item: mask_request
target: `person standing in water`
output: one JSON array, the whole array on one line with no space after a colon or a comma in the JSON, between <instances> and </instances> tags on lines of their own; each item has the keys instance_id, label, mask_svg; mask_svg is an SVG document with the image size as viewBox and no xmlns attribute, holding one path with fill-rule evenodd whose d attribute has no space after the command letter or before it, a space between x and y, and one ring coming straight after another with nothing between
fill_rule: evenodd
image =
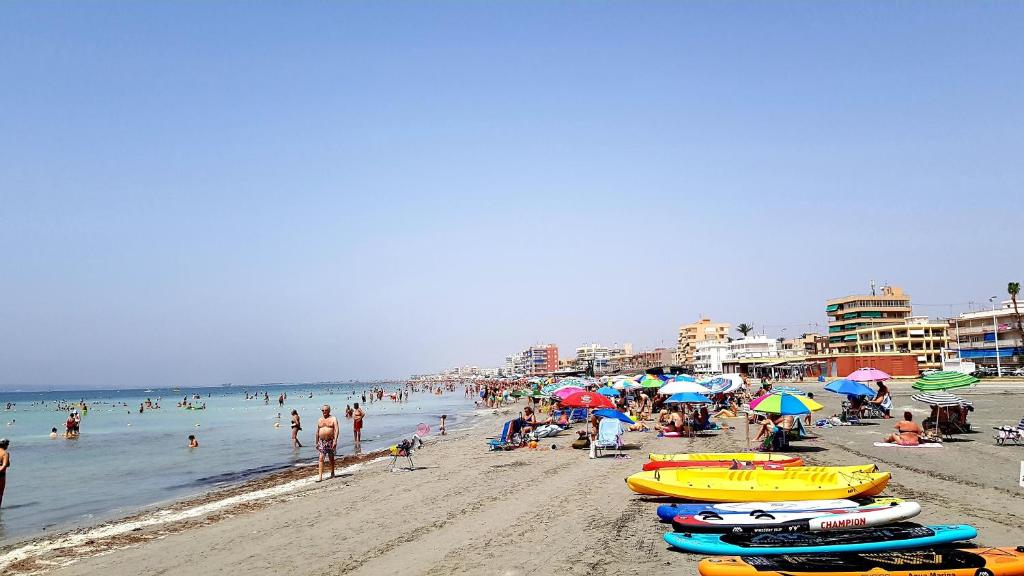
<instances>
[{"instance_id":1,"label":"person standing in water","mask_svg":"<svg viewBox=\"0 0 1024 576\"><path fill-rule=\"evenodd\" d=\"M10 465L10 458L8 450L9 444L9 440L5 438L0 440L0 505L1 507L6 484L6 475Z\"/></svg>"},{"instance_id":2,"label":"person standing in water","mask_svg":"<svg viewBox=\"0 0 1024 576\"><path fill-rule=\"evenodd\" d=\"M188 447L191 448L198 448L199 444L195 436L193 435L189 435L188 438L189 444L188 442Z\"/></svg>"},{"instance_id":3,"label":"person standing in water","mask_svg":"<svg viewBox=\"0 0 1024 576\"><path fill-rule=\"evenodd\" d=\"M294 448L301 448L302 446L298 438L298 433L302 429L299 415L294 408L291 412L291 434Z\"/></svg>"},{"instance_id":4,"label":"person standing in water","mask_svg":"<svg viewBox=\"0 0 1024 576\"><path fill-rule=\"evenodd\" d=\"M331 477L335 477L335 458L340 430L339 424L334 416L331 416L331 410L330 406L326 404L322 406L322 417L318 420L317 427L317 439L316 444L319 455L319 476L317 482L322 482L325 456L329 460Z\"/></svg>"},{"instance_id":5,"label":"person standing in water","mask_svg":"<svg viewBox=\"0 0 1024 576\"><path fill-rule=\"evenodd\" d=\"M446 435L446 420L447 416L445 415L441 415L440 420L440 434L442 435Z\"/></svg>"},{"instance_id":6,"label":"person standing in water","mask_svg":"<svg viewBox=\"0 0 1024 576\"><path fill-rule=\"evenodd\" d=\"M355 403L352 416L353 418L353 422L354 442L357 444L361 443L361 432L365 415L365 411L360 407L359 403Z\"/></svg>"}]
</instances>

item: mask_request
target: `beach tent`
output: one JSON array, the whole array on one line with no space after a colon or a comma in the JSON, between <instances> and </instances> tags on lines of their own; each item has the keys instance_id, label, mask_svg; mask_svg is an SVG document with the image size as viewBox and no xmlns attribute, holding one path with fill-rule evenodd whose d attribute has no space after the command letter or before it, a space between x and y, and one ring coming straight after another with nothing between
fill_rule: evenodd
<instances>
[{"instance_id":1,"label":"beach tent","mask_svg":"<svg viewBox=\"0 0 1024 576\"><path fill-rule=\"evenodd\" d=\"M923 391L938 391L958 388L970 386L978 382L978 379L970 375L951 371L942 371L929 374L916 381L912 387L915 389Z\"/></svg>"}]
</instances>

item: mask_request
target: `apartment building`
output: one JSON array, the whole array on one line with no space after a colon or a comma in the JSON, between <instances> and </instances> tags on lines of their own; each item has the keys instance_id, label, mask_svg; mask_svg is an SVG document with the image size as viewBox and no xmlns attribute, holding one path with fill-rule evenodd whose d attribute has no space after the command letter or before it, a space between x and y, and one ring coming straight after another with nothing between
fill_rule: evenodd
<instances>
[{"instance_id":1,"label":"apartment building","mask_svg":"<svg viewBox=\"0 0 1024 576\"><path fill-rule=\"evenodd\" d=\"M828 317L829 352L839 354L856 352L860 338L859 330L872 328L892 324L902 324L912 313L910 296L900 288L891 286L883 286L878 294L873 293L869 295L851 295L826 301L826 313Z\"/></svg>"},{"instance_id":2,"label":"apartment building","mask_svg":"<svg viewBox=\"0 0 1024 576\"><path fill-rule=\"evenodd\" d=\"M1005 372L1007 368L1014 369L1024 366L1024 342L1011 301L1006 300L992 310L964 313L949 320L946 327L950 335L951 349L956 352L961 359L972 361L979 365L995 368L998 348L999 367Z\"/></svg>"},{"instance_id":3,"label":"apartment building","mask_svg":"<svg viewBox=\"0 0 1024 576\"><path fill-rule=\"evenodd\" d=\"M729 332L732 326L728 323L715 323L706 318L701 318L696 322L679 327L678 345L676 349L675 363L684 366L691 366L695 365L696 348L697 344L704 341L727 342L729 338Z\"/></svg>"},{"instance_id":4,"label":"apartment building","mask_svg":"<svg viewBox=\"0 0 1024 576\"><path fill-rule=\"evenodd\" d=\"M729 344L726 342L711 340L696 343L694 358L695 356L693 367L696 374L703 375L708 375L719 374L723 372L722 362L729 357Z\"/></svg>"}]
</instances>

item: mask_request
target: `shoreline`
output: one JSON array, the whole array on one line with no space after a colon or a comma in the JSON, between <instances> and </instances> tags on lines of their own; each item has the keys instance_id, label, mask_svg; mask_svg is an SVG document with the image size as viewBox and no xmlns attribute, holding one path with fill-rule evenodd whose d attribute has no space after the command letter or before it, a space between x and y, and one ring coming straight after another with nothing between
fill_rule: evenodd
<instances>
[{"instance_id":1,"label":"shoreline","mask_svg":"<svg viewBox=\"0 0 1024 576\"><path fill-rule=\"evenodd\" d=\"M502 423L521 409L522 403L494 409L481 409L445 437L431 437L424 451L414 453L415 470L389 472L383 457L369 455L344 467L339 480L316 484L305 466L259 486L235 487L236 501L224 490L209 495L220 508L182 505L163 517L198 508L191 516L127 531L104 539L70 541L62 551L25 550L25 558L5 568L0 554L0 570L15 575L51 572L56 576L145 573L192 574L198 565L207 574L233 574L243 565L247 574L508 574L518 576L541 571L579 575L672 571L693 574L701 557L672 551L661 538L668 527L658 522L654 512L661 500L632 494L621 480L641 467L649 452L735 451L745 445L743 420L726 421L734 427L710 436L691 438L657 438L653 432L627 434L625 442L636 447L622 452L629 457L589 459L586 451L568 449L573 432L544 440L540 450L487 451L486 437L497 435ZM968 523L977 527L981 547L1024 544L1024 490L1017 488L1016 469L1024 452L993 444L988 426L1018 419L1019 402L1006 402L1009 394L1020 398L1018 391L975 390L967 392L978 408L971 418L979 432L946 444L942 449L918 451L876 447L872 443L891 428L891 421L875 420L864 426L808 429L819 438L792 444L792 451L816 465L845 465L874 462L894 476L883 495L917 500L923 507L920 524ZM819 392L815 383L802 386L817 393L829 415L842 398ZM896 410L911 404L908 392L896 387Z\"/></svg>"},{"instance_id":2,"label":"shoreline","mask_svg":"<svg viewBox=\"0 0 1024 576\"><path fill-rule=\"evenodd\" d=\"M75 561L81 556L92 556L175 534L234 515L259 509L320 486L316 481L318 460L315 456L310 462L295 464L285 469L257 475L238 483L142 507L125 515L90 525L61 530L53 534L43 534L25 537L0 547L0 571L4 574L33 574ZM388 448L337 457L335 465L337 478L349 476L364 465L391 459L389 449L395 439L386 439ZM481 410L460 413L462 417L446 436L431 435L424 439L424 447L435 446L474 428L473 421L479 419Z\"/></svg>"}]
</instances>

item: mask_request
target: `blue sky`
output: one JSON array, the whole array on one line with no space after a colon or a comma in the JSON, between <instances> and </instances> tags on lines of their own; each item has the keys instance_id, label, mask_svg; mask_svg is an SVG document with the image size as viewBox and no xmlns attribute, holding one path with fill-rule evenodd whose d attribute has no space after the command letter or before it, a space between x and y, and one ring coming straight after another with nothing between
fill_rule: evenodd
<instances>
[{"instance_id":1,"label":"blue sky","mask_svg":"<svg viewBox=\"0 0 1024 576\"><path fill-rule=\"evenodd\" d=\"M672 344L678 326L700 315L794 334L825 322L824 299L866 289L870 280L904 286L918 303L963 305L999 293L1022 273L1019 240L1024 141L1023 4L1004 2L647 2L215 2L31 2L4 2L0 17L0 387L155 386L402 376L456 364L497 365L505 354L535 342ZM950 306L929 306L918 311L946 316Z\"/></svg>"}]
</instances>

